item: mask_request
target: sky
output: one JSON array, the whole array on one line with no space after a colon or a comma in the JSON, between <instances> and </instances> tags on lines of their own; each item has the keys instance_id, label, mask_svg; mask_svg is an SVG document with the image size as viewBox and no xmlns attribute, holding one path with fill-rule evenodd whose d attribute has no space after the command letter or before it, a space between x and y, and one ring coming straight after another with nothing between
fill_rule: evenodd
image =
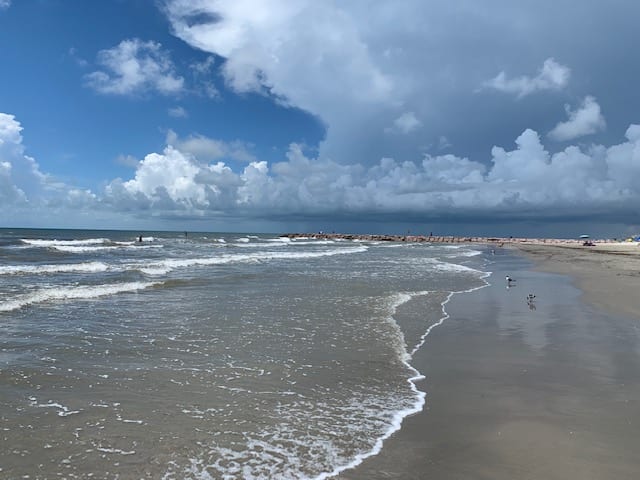
<instances>
[{"instance_id":1,"label":"sky","mask_svg":"<svg viewBox=\"0 0 640 480\"><path fill-rule=\"evenodd\" d=\"M622 237L640 232L640 58L633 52L640 41L640 2L633 0L431 0L373 1L253 0L0 0L0 227L269 232L316 231L474 235Z\"/></svg>"}]
</instances>

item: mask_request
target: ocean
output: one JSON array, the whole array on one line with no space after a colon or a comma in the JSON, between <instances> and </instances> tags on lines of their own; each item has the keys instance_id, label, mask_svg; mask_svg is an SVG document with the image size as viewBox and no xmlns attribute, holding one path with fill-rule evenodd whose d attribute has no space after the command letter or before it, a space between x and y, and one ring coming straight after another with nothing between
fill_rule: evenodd
<instances>
[{"instance_id":1,"label":"ocean","mask_svg":"<svg viewBox=\"0 0 640 480\"><path fill-rule=\"evenodd\" d=\"M380 451L384 440L401 427L402 419L423 409L426 394L414 384L424 376L411 365L412 355L420 348L428 348L427 333L447 319L446 304L453 295L485 287L491 260L478 245L291 239L274 235L162 232L140 232L103 231L0 229L0 478L211 479L325 479L354 466ZM419 386L429 391L428 379Z\"/></svg>"}]
</instances>

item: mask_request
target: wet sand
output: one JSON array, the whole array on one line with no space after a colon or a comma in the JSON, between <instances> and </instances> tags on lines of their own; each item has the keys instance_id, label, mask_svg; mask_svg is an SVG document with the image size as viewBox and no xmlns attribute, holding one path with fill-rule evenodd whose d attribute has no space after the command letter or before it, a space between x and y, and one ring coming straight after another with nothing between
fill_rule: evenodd
<instances>
[{"instance_id":1,"label":"wet sand","mask_svg":"<svg viewBox=\"0 0 640 480\"><path fill-rule=\"evenodd\" d=\"M584 292L583 300L620 314L635 316L640 319L640 257L640 246L635 243L597 243L593 246L587 247L571 244L543 245L532 243L523 243L515 247L526 253L534 262L539 269L571 276L580 290Z\"/></svg>"},{"instance_id":2,"label":"wet sand","mask_svg":"<svg viewBox=\"0 0 640 480\"><path fill-rule=\"evenodd\" d=\"M424 411L405 420L402 429L385 442L382 452L336 478L342 479L485 479L489 480L538 479L640 479L640 458L637 454L637 444L640 439L640 316L634 315L639 289L632 295L619 286L635 278L626 256L616 268L606 257L583 257L598 254L593 252L553 250L538 246L526 251L536 259L536 269L527 257L510 249L498 249L493 257L491 286L468 294L456 295L446 307L451 317L432 332L412 362L427 378L418 386L428 393ZM601 293L597 302L583 302L584 296L592 296L594 287L603 290L621 288L617 292ZM590 283L589 277L604 272L611 283ZM514 287L507 289L504 278L507 274L517 279ZM535 310L527 306L526 295L535 293ZM577 275L572 277L542 271L538 268ZM604 307L618 304L615 312ZM573 285L584 287L584 293Z\"/></svg>"}]
</instances>

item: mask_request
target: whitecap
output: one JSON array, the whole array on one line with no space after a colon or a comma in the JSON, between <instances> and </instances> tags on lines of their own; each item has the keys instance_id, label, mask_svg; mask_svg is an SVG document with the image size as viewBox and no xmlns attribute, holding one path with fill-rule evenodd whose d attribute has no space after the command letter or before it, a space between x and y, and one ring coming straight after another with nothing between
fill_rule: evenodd
<instances>
[{"instance_id":1,"label":"whitecap","mask_svg":"<svg viewBox=\"0 0 640 480\"><path fill-rule=\"evenodd\" d=\"M55 300L86 299L97 298L127 292L131 292L145 289L162 283L159 282L128 282L124 283L84 286L65 286L46 288L42 289L17 297L3 301L0 305L0 312L7 312L19 309L29 305Z\"/></svg>"},{"instance_id":2,"label":"whitecap","mask_svg":"<svg viewBox=\"0 0 640 480\"><path fill-rule=\"evenodd\" d=\"M95 261L97 262L89 262L73 264L59 264L37 265L12 265L0 266L0 275L33 274L71 273L100 273L108 270L109 266L105 263Z\"/></svg>"},{"instance_id":3,"label":"whitecap","mask_svg":"<svg viewBox=\"0 0 640 480\"><path fill-rule=\"evenodd\" d=\"M466 251L458 252L458 253L449 255L446 257L450 258L465 257L470 257L477 256L482 254L482 252L478 250L468 250Z\"/></svg>"},{"instance_id":4,"label":"whitecap","mask_svg":"<svg viewBox=\"0 0 640 480\"><path fill-rule=\"evenodd\" d=\"M485 272L466 266L453 263L445 262L431 258L427 258L429 259L424 259L424 262L430 264L433 270L437 271L446 272L450 272L471 273L482 276Z\"/></svg>"},{"instance_id":5,"label":"whitecap","mask_svg":"<svg viewBox=\"0 0 640 480\"><path fill-rule=\"evenodd\" d=\"M29 239L20 239L24 243L36 247L45 247L68 246L94 245L107 243L109 240L105 238L93 238L91 239L65 240L61 240Z\"/></svg>"},{"instance_id":6,"label":"whitecap","mask_svg":"<svg viewBox=\"0 0 640 480\"><path fill-rule=\"evenodd\" d=\"M292 260L318 258L328 256L362 253L369 249L365 246L333 249L311 252L271 251L241 254L230 254L211 257L199 257L187 259L169 259L154 263L145 263L131 266L148 275L163 275L177 268L184 268L198 266L208 266L221 265L233 263L256 263L264 261L279 260Z\"/></svg>"}]
</instances>

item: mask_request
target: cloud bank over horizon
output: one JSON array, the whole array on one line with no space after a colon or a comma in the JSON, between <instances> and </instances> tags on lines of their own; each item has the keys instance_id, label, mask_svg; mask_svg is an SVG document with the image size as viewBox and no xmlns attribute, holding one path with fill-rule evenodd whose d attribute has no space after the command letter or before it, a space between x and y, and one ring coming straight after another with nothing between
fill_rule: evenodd
<instances>
[{"instance_id":1,"label":"cloud bank over horizon","mask_svg":"<svg viewBox=\"0 0 640 480\"><path fill-rule=\"evenodd\" d=\"M640 199L640 125L629 125L623 142L612 146L592 145L584 147L573 145L553 153L546 150L537 132L527 128L515 141L515 148L510 150L497 146L492 149L490 165L451 154L426 156L414 162L384 158L374 165L342 165L331 160L308 157L300 145L292 144L282 160L269 165L266 161L251 160L237 173L223 159L232 148L222 142L199 137L200 142L210 142L219 149L219 156L211 161L210 153L189 147L189 139L182 139L172 132L167 136L168 143L162 152L150 153L138 162L132 179L112 179L101 192L92 192L65 185L40 172L37 161L25 155L20 123L11 115L1 113L0 118L0 197L4 205L17 208L101 211L105 214L154 215L167 218L187 216L195 218L238 217L277 219L288 216L335 219L350 215L371 218L402 214L418 219L490 217L507 221L517 219L544 220L554 216L578 219L583 218L606 220L609 210L633 212Z\"/></svg>"}]
</instances>

